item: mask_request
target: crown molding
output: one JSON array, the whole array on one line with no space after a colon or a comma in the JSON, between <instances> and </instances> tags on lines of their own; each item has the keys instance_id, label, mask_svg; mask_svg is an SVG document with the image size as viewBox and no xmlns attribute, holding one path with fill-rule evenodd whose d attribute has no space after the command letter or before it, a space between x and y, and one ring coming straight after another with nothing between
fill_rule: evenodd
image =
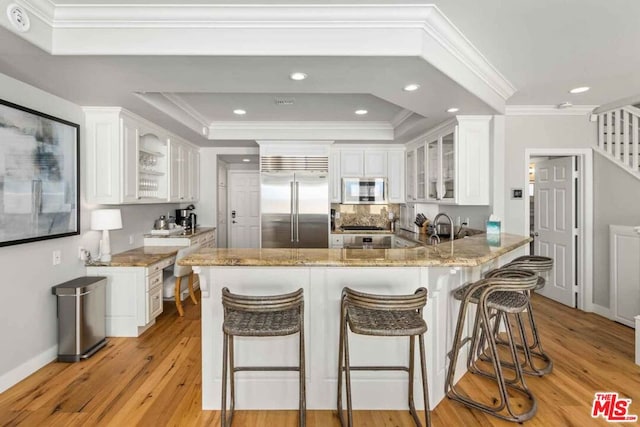
<instances>
[{"instance_id":1,"label":"crown molding","mask_svg":"<svg viewBox=\"0 0 640 427\"><path fill-rule=\"evenodd\" d=\"M403 109L397 113L390 121L390 122L394 129L401 125L403 123L413 115L415 113L412 111L407 109Z\"/></svg>"},{"instance_id":2,"label":"crown molding","mask_svg":"<svg viewBox=\"0 0 640 427\"><path fill-rule=\"evenodd\" d=\"M245 140L249 139L256 140L294 140L298 139L317 140L383 140L390 141L394 139L393 128L388 122L352 122L344 121L340 122L318 121L253 121L233 122L227 121L225 122L213 122L209 127L208 139L234 140L238 139Z\"/></svg>"},{"instance_id":3,"label":"crown molding","mask_svg":"<svg viewBox=\"0 0 640 427\"><path fill-rule=\"evenodd\" d=\"M589 116L597 106L595 105L576 105L566 108L559 108L554 105L510 105L505 107L505 115L510 116Z\"/></svg>"},{"instance_id":4,"label":"crown molding","mask_svg":"<svg viewBox=\"0 0 640 427\"><path fill-rule=\"evenodd\" d=\"M500 112L504 109L505 101L517 90L435 5L399 4L258 4L221 4L209 5L187 4L72 4L56 5L49 0L18 0L50 26L49 40L38 40L39 46L50 46L50 53L64 55L244 55L419 56Z\"/></svg>"},{"instance_id":5,"label":"crown molding","mask_svg":"<svg viewBox=\"0 0 640 427\"><path fill-rule=\"evenodd\" d=\"M455 57L500 96L505 101L513 95L516 91L515 86L492 65L487 59L439 9L436 5L433 5L434 10L432 14L425 20L424 27L425 32L435 39L451 54Z\"/></svg>"}]
</instances>

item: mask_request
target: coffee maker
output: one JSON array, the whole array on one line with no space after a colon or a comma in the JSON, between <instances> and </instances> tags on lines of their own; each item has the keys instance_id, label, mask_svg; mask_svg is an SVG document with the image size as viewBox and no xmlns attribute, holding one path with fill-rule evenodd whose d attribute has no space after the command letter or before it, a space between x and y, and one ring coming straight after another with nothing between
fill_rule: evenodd
<instances>
[{"instance_id":1,"label":"coffee maker","mask_svg":"<svg viewBox=\"0 0 640 427\"><path fill-rule=\"evenodd\" d=\"M187 231L194 232L197 226L197 215L192 211L196 208L192 204L183 209L177 209L175 217L176 224L181 226Z\"/></svg>"}]
</instances>

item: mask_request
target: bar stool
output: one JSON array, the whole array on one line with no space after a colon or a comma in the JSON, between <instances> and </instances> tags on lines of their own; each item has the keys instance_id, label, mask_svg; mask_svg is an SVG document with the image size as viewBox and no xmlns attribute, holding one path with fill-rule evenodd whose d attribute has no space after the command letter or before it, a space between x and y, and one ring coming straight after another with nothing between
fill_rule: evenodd
<instances>
[{"instance_id":1,"label":"bar stool","mask_svg":"<svg viewBox=\"0 0 640 427\"><path fill-rule=\"evenodd\" d=\"M353 422L351 392L351 370L364 371L368 370L379 371L387 370L408 372L409 377L408 386L408 403L410 412L416 425L422 426L415 408L413 396L413 391L415 356L415 336L418 336L420 356L426 425L431 426L428 393L424 338L424 333L428 330L422 314L427 298L427 292L426 288L419 288L413 295L379 295L359 292L346 287L342 292L339 351L338 376L338 392L337 401L338 413L341 425L345 425L342 402L342 381L344 372L346 387L347 415L347 426L352 427ZM355 334L375 336L409 336L409 366L350 366L348 327Z\"/></svg>"},{"instance_id":2,"label":"bar stool","mask_svg":"<svg viewBox=\"0 0 640 427\"><path fill-rule=\"evenodd\" d=\"M233 294L225 286L222 290L222 302L224 310L223 339L222 403L221 408L221 426L225 427L230 426L233 420L235 401L235 373L241 371L299 371L299 426L304 427L306 423L305 362L304 331L304 313L303 288L287 294L268 296L252 296ZM263 337L282 336L291 335L299 332L299 367L279 366L248 366L236 367L234 363L234 336ZM230 415L228 419L226 414L227 382L227 370L230 370Z\"/></svg>"},{"instance_id":3,"label":"bar stool","mask_svg":"<svg viewBox=\"0 0 640 427\"><path fill-rule=\"evenodd\" d=\"M445 386L445 391L448 397L473 408L478 409L504 420L515 422L523 422L533 417L537 410L537 403L532 393L526 385L510 323L509 314L516 315L527 309L528 303L527 291L533 289L537 283L537 275L530 271L511 269L501 269L500 273L459 288L454 293L454 297L462 302L460 308L452 349L449 354L450 360ZM491 405L476 400L459 392L453 383L459 352L469 340L471 348L467 365L471 373L487 377L497 382L500 399ZM505 322L508 347L515 375L513 379L505 378L497 346L495 330L490 321L499 322L501 318ZM516 412L516 407L510 400L509 389L519 393L531 401L531 406L526 412ZM484 350L485 342L490 356L488 360L493 364L493 373L478 369L474 359L477 354ZM471 304L476 304L477 308L471 337L462 338L462 331L466 320L467 312Z\"/></svg>"},{"instance_id":4,"label":"bar stool","mask_svg":"<svg viewBox=\"0 0 640 427\"><path fill-rule=\"evenodd\" d=\"M518 315L518 327L524 332L524 321L522 317L526 315L531 333L531 344L528 340L528 335L524 334L523 344L518 346L525 354L525 364L524 372L529 375L542 376L551 372L553 368L553 363L551 359L543 350L534 316L530 298L526 312ZM513 268L532 271L538 274L538 283L533 291L541 289L545 286L546 280L541 274L552 270L553 266L553 259L548 257L532 255L518 257L502 268ZM533 356L543 361L544 365L540 368L535 367Z\"/></svg>"}]
</instances>

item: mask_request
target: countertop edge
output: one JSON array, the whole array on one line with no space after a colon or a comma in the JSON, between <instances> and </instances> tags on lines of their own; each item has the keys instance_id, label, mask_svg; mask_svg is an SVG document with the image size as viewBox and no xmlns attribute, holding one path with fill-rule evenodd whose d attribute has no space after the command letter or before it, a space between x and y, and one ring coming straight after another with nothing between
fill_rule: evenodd
<instances>
[{"instance_id":1,"label":"countertop edge","mask_svg":"<svg viewBox=\"0 0 640 427\"><path fill-rule=\"evenodd\" d=\"M507 234L501 234L501 240L518 238L518 240L504 246L496 247L494 251L476 256L456 256L452 259L447 259L447 255L440 253L446 245L452 245L452 253L458 247L480 240L487 242L485 235L471 237L430 247L421 247L398 249L384 249L385 256L390 251L405 251L411 254L407 259L353 258L349 259L344 258L346 249L316 249L327 252L327 257L317 260L303 258L305 249L294 250L285 248L281 257L276 256L278 249L243 249L244 257L237 256L223 257L224 249L217 249L220 253L197 252L181 260L178 264L186 266L213 267L367 267L477 267L529 243L533 239L529 237ZM374 250L363 249L362 256L372 254ZM420 250L424 252L425 258L414 258ZM326 259L333 254L337 259ZM261 257L265 254L273 256Z\"/></svg>"}]
</instances>

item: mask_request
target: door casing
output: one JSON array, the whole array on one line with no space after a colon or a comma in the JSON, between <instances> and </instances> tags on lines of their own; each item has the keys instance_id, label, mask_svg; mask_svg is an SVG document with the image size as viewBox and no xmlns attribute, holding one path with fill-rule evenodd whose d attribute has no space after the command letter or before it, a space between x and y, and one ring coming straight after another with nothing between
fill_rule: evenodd
<instances>
[{"instance_id":1,"label":"door casing","mask_svg":"<svg viewBox=\"0 0 640 427\"><path fill-rule=\"evenodd\" d=\"M579 266L577 273L578 293L577 308L584 311L593 312L607 316L608 314L600 313L593 301L593 193L593 149L584 149L542 148L536 149L529 148L525 149L522 188L529 189L529 166L532 157L557 156L576 156L579 171L577 195L578 199L578 249L576 254ZM522 231L523 235L530 235L529 203L523 203L524 227Z\"/></svg>"}]
</instances>

